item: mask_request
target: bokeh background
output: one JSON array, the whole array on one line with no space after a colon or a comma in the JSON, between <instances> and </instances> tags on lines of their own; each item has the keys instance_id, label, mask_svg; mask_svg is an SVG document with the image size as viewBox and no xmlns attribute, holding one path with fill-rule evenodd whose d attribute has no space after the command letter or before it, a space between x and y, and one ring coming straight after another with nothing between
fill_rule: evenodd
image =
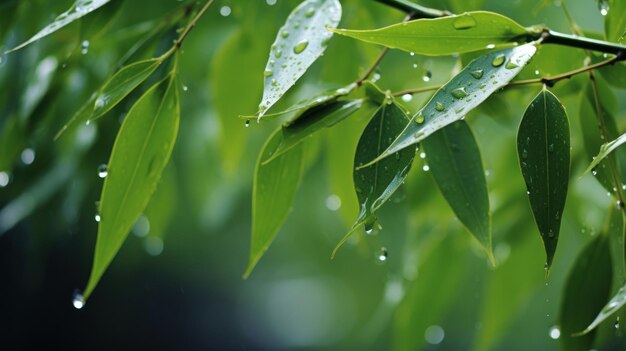
<instances>
[{"instance_id":1,"label":"bokeh background","mask_svg":"<svg viewBox=\"0 0 626 351\"><path fill-rule=\"evenodd\" d=\"M19 51L0 57L0 350L55 348L97 349L376 350L557 350L559 311L565 279L583 245L601 231L608 209L616 206L592 175L579 176L591 159L583 152L580 121L581 94L586 82L584 75L557 85L554 90L566 106L572 126L572 178L554 265L548 279L544 279L544 250L532 218L516 155L515 138L522 111L541 87L529 86L500 91L467 117L481 146L490 191L497 267L492 269L472 237L454 217L429 173L423 170L427 157L416 162L406 182L380 215L381 230L370 236L358 232L331 262L330 253L356 217L358 207L351 182L352 159L358 138L372 112L365 110L307 141L307 170L288 220L248 281L242 279L249 248L252 179L257 153L277 122L255 124L247 128L238 115L255 113L262 91L263 71L274 36L298 0L217 0L184 43L181 59L181 125L175 152L153 199L82 311L72 308L72 291L84 288L90 271L97 230L94 205L103 184L96 171L107 159L121 121L146 84L98 122L71 130L55 142L55 134L112 73L136 42L147 41L130 59L150 58L168 48L177 31L174 24L152 35L154 29L182 12L187 1L113 1L87 17ZM278 105L276 111L320 91L350 84L371 65L381 48L335 36L324 55ZM462 57L428 58L392 50L376 72L379 86L392 91L443 83L459 68ZM526 26L544 23L557 31L572 32L560 2L527 0L432 0L419 3L456 12L478 9L500 12ZM21 43L72 5L72 0L0 0L0 52ZM373 28L399 22L405 14L369 0L343 0L342 28ZM583 66L584 51L546 45L521 75L527 77L553 74ZM603 18L595 0L566 2L577 24L587 32L603 35ZM623 327L614 328L612 320L602 326L598 348L619 349ZM626 115L626 93L614 88L605 94L618 121ZM414 112L429 96L424 94L400 100ZM387 260L379 260L381 247L387 249Z\"/></svg>"}]
</instances>

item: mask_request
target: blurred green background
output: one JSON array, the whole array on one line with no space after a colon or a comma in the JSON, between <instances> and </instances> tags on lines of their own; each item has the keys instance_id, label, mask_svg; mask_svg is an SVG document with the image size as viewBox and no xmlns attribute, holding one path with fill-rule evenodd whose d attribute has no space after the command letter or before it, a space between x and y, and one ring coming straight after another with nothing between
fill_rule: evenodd
<instances>
[{"instance_id":1,"label":"blurred green background","mask_svg":"<svg viewBox=\"0 0 626 351\"><path fill-rule=\"evenodd\" d=\"M358 232L331 262L330 252L352 223L358 210L351 179L354 149L372 111L364 111L307 141L308 168L288 220L248 281L242 279L249 251L252 176L258 152L277 122L245 125L238 115L255 113L262 93L263 71L274 36L298 0L217 0L183 44L181 59L181 125L174 154L152 201L83 310L75 310L70 302L73 290L86 284L96 237L95 206L102 184L96 170L108 157L121 120L148 85L143 85L101 120L70 131L54 142L54 135L113 72L136 43L147 40L130 61L155 56L169 47L176 36L175 21L154 34L153 30L180 14L188 3L176 1L113 1L92 14L19 51L0 58L0 350L58 347L101 349L170 349L463 350L558 350L558 313L566 276L582 246L601 230L608 210L616 204L591 175L579 176L591 159L583 151L580 122L581 96L586 80L583 75L559 84L553 90L566 106L572 128L572 176L556 257L548 280L544 276L545 252L533 221L517 159L515 139L520 117L540 86L510 88L496 94L467 118L481 146L490 192L497 268L491 268L477 244L453 215L428 172L422 171L426 158L415 163L406 183L380 214L381 230L370 236ZM279 110L323 90L348 85L367 69L381 49L343 37L334 37L325 54L274 109ZM380 87L394 91L446 82L461 67L459 57L427 58L392 50L377 70ZM544 23L557 31L572 32L559 2L527 0L429 0L420 4L457 12L480 9L500 12L526 26ZM0 0L0 52L20 44L71 6L73 1ZM368 0L343 0L342 28L374 28L401 21L405 14ZM546 45L523 72L520 78L554 74L583 66L583 51ZM568 1L575 22L587 32L603 35L603 18L594 0ZM623 326L615 329L612 320L601 327L597 349L621 349ZM610 89L604 95L620 126L626 111L625 90ZM401 100L413 112L430 97L424 94ZM378 253L384 246L388 260L380 262Z\"/></svg>"}]
</instances>

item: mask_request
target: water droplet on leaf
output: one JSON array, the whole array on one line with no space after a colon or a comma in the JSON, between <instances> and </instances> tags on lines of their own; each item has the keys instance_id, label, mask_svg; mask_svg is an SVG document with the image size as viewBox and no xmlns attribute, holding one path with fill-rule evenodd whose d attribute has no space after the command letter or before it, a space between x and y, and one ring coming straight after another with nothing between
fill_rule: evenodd
<instances>
[{"instance_id":1,"label":"water droplet on leaf","mask_svg":"<svg viewBox=\"0 0 626 351\"><path fill-rule=\"evenodd\" d=\"M492 61L492 66L497 67L501 66L504 63L505 59L505 55L501 54L498 54Z\"/></svg>"},{"instance_id":2,"label":"water droplet on leaf","mask_svg":"<svg viewBox=\"0 0 626 351\"><path fill-rule=\"evenodd\" d=\"M435 105L435 110L439 111L440 112L445 110L445 106L442 103L438 102Z\"/></svg>"},{"instance_id":3,"label":"water droplet on leaf","mask_svg":"<svg viewBox=\"0 0 626 351\"><path fill-rule=\"evenodd\" d=\"M425 82L429 82L431 80L432 76L432 72L429 70L425 70L422 79Z\"/></svg>"},{"instance_id":4,"label":"water droplet on leaf","mask_svg":"<svg viewBox=\"0 0 626 351\"><path fill-rule=\"evenodd\" d=\"M476 26L476 21L472 15L468 13L467 13L457 17L455 21L453 23L454 28L460 30L470 29L471 28Z\"/></svg>"},{"instance_id":5,"label":"water droplet on leaf","mask_svg":"<svg viewBox=\"0 0 626 351\"><path fill-rule=\"evenodd\" d=\"M478 79L482 78L483 74L484 74L484 70L482 69L478 69L470 72L473 78Z\"/></svg>"},{"instance_id":6,"label":"water droplet on leaf","mask_svg":"<svg viewBox=\"0 0 626 351\"><path fill-rule=\"evenodd\" d=\"M462 99L468 96L468 94L464 87L460 87L453 90L452 90L451 94L454 98L458 99Z\"/></svg>"},{"instance_id":7,"label":"water droplet on leaf","mask_svg":"<svg viewBox=\"0 0 626 351\"><path fill-rule=\"evenodd\" d=\"M309 43L309 41L305 39L299 42L294 46L293 51L295 54L299 54L303 52L307 47Z\"/></svg>"},{"instance_id":8,"label":"water droplet on leaf","mask_svg":"<svg viewBox=\"0 0 626 351\"><path fill-rule=\"evenodd\" d=\"M74 308L78 309L82 309L84 307L85 301L84 303L84 298L82 294L79 290L75 290L72 295L72 304Z\"/></svg>"},{"instance_id":9,"label":"water droplet on leaf","mask_svg":"<svg viewBox=\"0 0 626 351\"><path fill-rule=\"evenodd\" d=\"M230 7L225 5L220 8L220 15L223 15L221 16L226 17L230 15L232 11Z\"/></svg>"},{"instance_id":10,"label":"water droplet on leaf","mask_svg":"<svg viewBox=\"0 0 626 351\"><path fill-rule=\"evenodd\" d=\"M98 166L98 175L100 178L104 178L108 175L108 171L107 166L106 164L100 164L102 165Z\"/></svg>"},{"instance_id":11,"label":"water droplet on leaf","mask_svg":"<svg viewBox=\"0 0 626 351\"><path fill-rule=\"evenodd\" d=\"M387 260L388 256L388 252L386 248L384 247L382 247L377 251L376 256L379 262L384 262Z\"/></svg>"},{"instance_id":12,"label":"water droplet on leaf","mask_svg":"<svg viewBox=\"0 0 626 351\"><path fill-rule=\"evenodd\" d=\"M415 117L415 122L419 124L423 123L425 120L424 116L422 111L419 111L417 115Z\"/></svg>"}]
</instances>

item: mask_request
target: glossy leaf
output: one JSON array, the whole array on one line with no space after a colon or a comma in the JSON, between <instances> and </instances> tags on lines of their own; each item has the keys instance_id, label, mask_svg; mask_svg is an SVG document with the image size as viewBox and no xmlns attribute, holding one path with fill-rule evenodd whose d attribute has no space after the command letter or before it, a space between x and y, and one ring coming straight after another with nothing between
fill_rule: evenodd
<instances>
[{"instance_id":1,"label":"glossy leaf","mask_svg":"<svg viewBox=\"0 0 626 351\"><path fill-rule=\"evenodd\" d=\"M569 123L564 108L558 99L548 89L543 89L531 103L525 112L520 125L517 137L517 149L522 172L526 185L532 211L544 244L547 257L546 268L550 268L557 245L562 215L568 189L570 162L570 146Z\"/></svg>"},{"instance_id":2,"label":"glossy leaf","mask_svg":"<svg viewBox=\"0 0 626 351\"><path fill-rule=\"evenodd\" d=\"M363 101L361 98L356 100L340 101L331 102L324 105L316 106L299 114L295 120L287 124L282 127L282 140L274 152L268 159L263 161L264 165L285 153L323 128L331 127L340 122L361 108Z\"/></svg>"},{"instance_id":3,"label":"glossy leaf","mask_svg":"<svg viewBox=\"0 0 626 351\"><path fill-rule=\"evenodd\" d=\"M457 217L476 238L485 250L491 263L495 265L495 261L492 251L492 243L490 210L488 192L480 151L470 128L465 121L458 121L434 133L422 143L427 156L429 166L441 192Z\"/></svg>"},{"instance_id":4,"label":"glossy leaf","mask_svg":"<svg viewBox=\"0 0 626 351\"><path fill-rule=\"evenodd\" d=\"M259 107L259 118L284 95L306 71L324 52L327 44L333 33L326 28L335 28L341 19L341 5L338 0L305 0L291 12L286 22L280 29L272 46L270 54L264 73L264 88L263 97Z\"/></svg>"},{"instance_id":5,"label":"glossy leaf","mask_svg":"<svg viewBox=\"0 0 626 351\"><path fill-rule=\"evenodd\" d=\"M169 77L150 88L131 108L122 125L116 138L108 165L108 174L105 179L101 196L99 212L101 218L99 225L93 267L84 295L85 301L93 291L102 275L117 253L134 223L144 210L159 181L170 156L177 136L179 121L179 99L175 78Z\"/></svg>"},{"instance_id":6,"label":"glossy leaf","mask_svg":"<svg viewBox=\"0 0 626 351\"><path fill-rule=\"evenodd\" d=\"M268 158L282 141L282 134L279 128L268 139L259 155L254 177L252 207L252 231L249 262L243 277L248 277L275 237L290 211L303 173L303 147L297 147L266 164L261 162Z\"/></svg>"},{"instance_id":7,"label":"glossy leaf","mask_svg":"<svg viewBox=\"0 0 626 351\"><path fill-rule=\"evenodd\" d=\"M559 315L561 335L560 339L564 350L588 350L592 348L595 335L595 330L581 336L573 334L582 330L589 325L610 296L611 278L612 270L608 237L604 235L596 235L577 257L565 283Z\"/></svg>"},{"instance_id":8,"label":"glossy leaf","mask_svg":"<svg viewBox=\"0 0 626 351\"><path fill-rule=\"evenodd\" d=\"M100 117L109 111L114 107L125 97L150 76L163 61L162 57L135 62L123 67L112 76L103 86L99 91L95 101L92 114L89 120L94 120Z\"/></svg>"},{"instance_id":9,"label":"glossy leaf","mask_svg":"<svg viewBox=\"0 0 626 351\"><path fill-rule=\"evenodd\" d=\"M605 21L605 29L607 40L615 42L624 43L626 34L626 1L620 0L600 0L600 6L603 3L608 5Z\"/></svg>"},{"instance_id":10,"label":"glossy leaf","mask_svg":"<svg viewBox=\"0 0 626 351\"><path fill-rule=\"evenodd\" d=\"M342 239L333 252L333 257L337 250L358 226L364 225L366 232L371 232L377 219L376 213L386 201L388 201L403 182L409 170L415 155L415 149L408 148L395 154L395 156L369 166L354 170L354 184L360 207L360 212L350 232ZM378 109L362 134L357 147L354 162L355 168L360 166L389 146L394 139L406 125L407 117L403 110L391 100L386 100Z\"/></svg>"},{"instance_id":11,"label":"glossy leaf","mask_svg":"<svg viewBox=\"0 0 626 351\"><path fill-rule=\"evenodd\" d=\"M407 147L420 142L433 133L451 123L460 119L515 77L532 57L536 51L536 47L530 44L491 52L473 61L434 94L425 106L412 117L411 121L402 132L384 152L368 164L376 162L394 153Z\"/></svg>"},{"instance_id":12,"label":"glossy leaf","mask_svg":"<svg viewBox=\"0 0 626 351\"><path fill-rule=\"evenodd\" d=\"M54 21L45 27L32 37L20 45L5 52L8 53L15 51L24 47L56 31L78 19L86 15L108 3L111 0L77 0L67 11L56 17Z\"/></svg>"},{"instance_id":13,"label":"glossy leaf","mask_svg":"<svg viewBox=\"0 0 626 351\"><path fill-rule=\"evenodd\" d=\"M622 134L621 136L614 140L609 142L602 145L599 152L593 159L593 160L584 173L586 173L598 166L601 161L602 161L611 153L626 142L626 134Z\"/></svg>"},{"instance_id":14,"label":"glossy leaf","mask_svg":"<svg viewBox=\"0 0 626 351\"><path fill-rule=\"evenodd\" d=\"M383 45L390 48L395 48L418 54L434 56L468 52L503 46L515 42L524 42L529 34L528 30L509 18L492 12L476 11L454 16L443 17L434 19L421 19L400 23L374 30L357 30L337 29L332 31L366 42Z\"/></svg>"}]
</instances>

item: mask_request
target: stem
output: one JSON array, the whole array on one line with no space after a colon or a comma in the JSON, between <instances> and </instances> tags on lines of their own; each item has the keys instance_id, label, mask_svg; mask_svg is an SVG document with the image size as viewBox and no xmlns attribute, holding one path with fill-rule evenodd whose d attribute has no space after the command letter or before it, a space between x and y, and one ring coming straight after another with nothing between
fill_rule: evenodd
<instances>
[{"instance_id":1,"label":"stem","mask_svg":"<svg viewBox=\"0 0 626 351\"><path fill-rule=\"evenodd\" d=\"M195 26L199 19L203 16L210 6L214 1L215 0L208 0L207 2L190 22L184 30L180 37L174 42L174 49L178 49L186 38L189 33Z\"/></svg>"},{"instance_id":2,"label":"stem","mask_svg":"<svg viewBox=\"0 0 626 351\"><path fill-rule=\"evenodd\" d=\"M414 13L414 18L436 18L453 15L452 13L448 11L429 8L419 5L408 0L374 0L407 13Z\"/></svg>"},{"instance_id":3,"label":"stem","mask_svg":"<svg viewBox=\"0 0 626 351\"><path fill-rule=\"evenodd\" d=\"M357 86L361 86L364 81L369 78L369 77L380 63L389 50L389 48L385 47L371 66L356 82Z\"/></svg>"},{"instance_id":4,"label":"stem","mask_svg":"<svg viewBox=\"0 0 626 351\"><path fill-rule=\"evenodd\" d=\"M513 81L507 84L505 87L520 86L534 84L544 84L550 87L554 86L559 81L570 78L576 75L612 64L620 60L620 55L619 55L607 60L599 62L595 64L583 67L554 76L550 77L544 77L532 79ZM435 86L430 86L412 89L409 89L393 93L392 96L399 96L407 94L414 94L436 90L440 89L443 85L433 85ZM622 57L625 54L621 54Z\"/></svg>"}]
</instances>

